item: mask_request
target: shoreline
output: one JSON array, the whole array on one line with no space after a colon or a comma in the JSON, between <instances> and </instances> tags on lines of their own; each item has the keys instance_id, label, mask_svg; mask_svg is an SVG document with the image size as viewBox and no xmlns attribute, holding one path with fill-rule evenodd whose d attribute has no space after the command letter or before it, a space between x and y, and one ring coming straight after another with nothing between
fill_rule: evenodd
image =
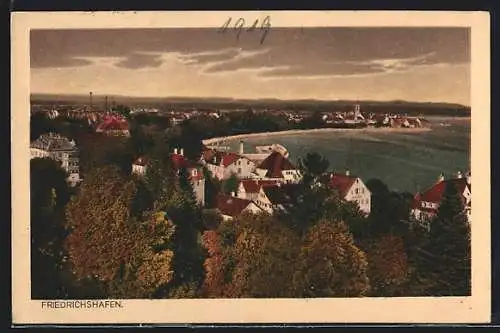
<instances>
[{"instance_id":1,"label":"shoreline","mask_svg":"<svg viewBox=\"0 0 500 333\"><path fill-rule=\"evenodd\" d=\"M202 140L203 145L211 145L223 142L232 141L240 139L244 139L269 136L292 135L297 135L327 132L353 132L351 131L360 132L384 132L388 133L403 132L419 133L431 131L432 129L428 127L414 128L400 128L382 127L378 128L370 127L360 128L355 129L351 128L329 128L307 129L302 130L300 129L287 130L281 131L256 133L240 134L229 136L211 138Z\"/></svg>"}]
</instances>

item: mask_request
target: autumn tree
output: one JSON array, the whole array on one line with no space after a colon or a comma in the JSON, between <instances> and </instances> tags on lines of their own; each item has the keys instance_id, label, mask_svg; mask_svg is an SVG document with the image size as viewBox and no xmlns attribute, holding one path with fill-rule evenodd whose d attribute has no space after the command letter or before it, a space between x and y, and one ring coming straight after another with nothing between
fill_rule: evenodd
<instances>
[{"instance_id":1,"label":"autumn tree","mask_svg":"<svg viewBox=\"0 0 500 333\"><path fill-rule=\"evenodd\" d=\"M373 296L382 297L401 296L402 291L399 287L407 280L409 273L408 261L402 237L388 234L371 241L367 247L368 269L368 274L372 290L371 293Z\"/></svg>"},{"instance_id":2,"label":"autumn tree","mask_svg":"<svg viewBox=\"0 0 500 333\"><path fill-rule=\"evenodd\" d=\"M467 214L464 208L464 200L461 193L459 193L457 186L454 182L448 182L440 204L436 218L432 221L429 236L429 243L425 250L431 254L431 258L427 264L422 268L434 282L432 287L429 290L429 294L437 296L463 296L470 295L471 291L471 253L470 226L468 220Z\"/></svg>"},{"instance_id":3,"label":"autumn tree","mask_svg":"<svg viewBox=\"0 0 500 333\"><path fill-rule=\"evenodd\" d=\"M145 298L152 297L158 289L170 282L173 276L172 263L174 253L170 249L170 240L174 232L174 227L163 211L151 211L144 220L133 218L131 212L131 205L136 194L135 182L124 178L116 167L96 168L86 179L77 195L67 206L67 228L69 232L65 245L75 278L80 281L97 281L107 297L124 298Z\"/></svg>"},{"instance_id":4,"label":"autumn tree","mask_svg":"<svg viewBox=\"0 0 500 333\"><path fill-rule=\"evenodd\" d=\"M147 167L145 182L152 196L154 210L166 211L176 228L172 238L172 249L175 254L172 264L175 273L172 282L158 293L159 297L174 297L181 294L177 291L189 289L191 285L199 285L203 278L203 267L204 253L200 241L202 224L202 213L195 200L192 187L184 168L176 171L170 158L159 155L154 155Z\"/></svg>"},{"instance_id":5,"label":"autumn tree","mask_svg":"<svg viewBox=\"0 0 500 333\"><path fill-rule=\"evenodd\" d=\"M298 252L299 238L285 225L271 216L263 215L244 214L235 221L226 221L221 224L217 231L206 231L203 236L203 244L207 249L209 255L205 261L206 276L202 289L207 297L293 297L293 286L290 278L293 274L295 262Z\"/></svg>"},{"instance_id":6,"label":"autumn tree","mask_svg":"<svg viewBox=\"0 0 500 333\"><path fill-rule=\"evenodd\" d=\"M367 295L370 288L368 274L368 263L365 253L356 246L346 224L340 221L336 222L327 220L323 220L310 228L305 238L297 260L298 266L293 278L296 293L300 297L357 297Z\"/></svg>"}]
</instances>

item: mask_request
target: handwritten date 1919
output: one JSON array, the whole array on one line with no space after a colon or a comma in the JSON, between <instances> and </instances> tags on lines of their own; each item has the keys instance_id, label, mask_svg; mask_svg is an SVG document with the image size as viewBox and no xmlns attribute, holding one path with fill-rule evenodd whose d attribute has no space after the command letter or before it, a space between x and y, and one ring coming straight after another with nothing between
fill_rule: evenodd
<instances>
[{"instance_id":1,"label":"handwritten date 1919","mask_svg":"<svg viewBox=\"0 0 500 333\"><path fill-rule=\"evenodd\" d=\"M233 19L231 16L227 19L219 30L219 32L227 32L228 28L232 28L232 31L236 33L236 35L238 41L240 36L243 31L248 32L252 32L256 30L260 30L262 34L260 40L260 44L263 44L271 27L271 20L270 16L267 16L261 21L258 19L255 20L252 25L245 27L245 23L246 23L244 18L239 18L232 24Z\"/></svg>"}]
</instances>

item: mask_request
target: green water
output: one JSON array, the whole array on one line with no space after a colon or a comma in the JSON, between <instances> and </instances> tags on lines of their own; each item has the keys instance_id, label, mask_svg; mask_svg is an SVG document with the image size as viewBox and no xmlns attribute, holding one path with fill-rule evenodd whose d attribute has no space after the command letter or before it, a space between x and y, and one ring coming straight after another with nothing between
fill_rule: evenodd
<instances>
[{"instance_id":1,"label":"green water","mask_svg":"<svg viewBox=\"0 0 500 333\"><path fill-rule=\"evenodd\" d=\"M424 132L392 132L382 131L360 132L355 130L340 132L330 132L286 135L280 136L246 138L245 143L245 151L254 150L254 146L275 143L283 144L289 151L291 160L296 162L297 158L313 151L320 153L328 159L332 170L343 171L347 169L353 174L357 175L366 181L372 178L378 178L388 185L392 190L414 192L422 190L433 184L442 171L446 177L452 177L459 169L463 172L470 170L470 119L437 117L427 118L430 122L431 130ZM239 140L230 143L233 149L237 149ZM442 121L451 126L441 126Z\"/></svg>"}]
</instances>

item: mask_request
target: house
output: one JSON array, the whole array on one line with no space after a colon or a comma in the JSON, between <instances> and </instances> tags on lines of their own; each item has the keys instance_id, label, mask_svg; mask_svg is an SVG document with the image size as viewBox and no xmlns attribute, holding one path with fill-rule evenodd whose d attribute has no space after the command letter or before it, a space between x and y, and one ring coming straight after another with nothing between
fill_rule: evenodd
<instances>
[{"instance_id":1,"label":"house","mask_svg":"<svg viewBox=\"0 0 500 333\"><path fill-rule=\"evenodd\" d=\"M221 215L224 220L231 220L240 215L246 212L256 214L263 212L261 208L252 201L247 199L239 198L233 192L232 195L217 194L216 199L216 205L217 209Z\"/></svg>"},{"instance_id":2,"label":"house","mask_svg":"<svg viewBox=\"0 0 500 333\"><path fill-rule=\"evenodd\" d=\"M55 133L51 133L43 134L30 144L30 158L49 158L59 162L61 166L68 174L67 180L71 186L74 186L81 181L79 173L79 152L74 141Z\"/></svg>"},{"instance_id":3,"label":"house","mask_svg":"<svg viewBox=\"0 0 500 333\"><path fill-rule=\"evenodd\" d=\"M410 126L409 120L405 118L395 117L393 118L391 118L391 127L400 128L409 128Z\"/></svg>"},{"instance_id":4,"label":"house","mask_svg":"<svg viewBox=\"0 0 500 333\"><path fill-rule=\"evenodd\" d=\"M391 126L391 118L386 114L384 115L375 115L372 119L375 121L376 125L386 127Z\"/></svg>"},{"instance_id":5,"label":"house","mask_svg":"<svg viewBox=\"0 0 500 333\"><path fill-rule=\"evenodd\" d=\"M110 136L123 136L128 137L130 136L129 127L127 120L119 116L113 115L108 115L103 117L102 121L97 125L96 129L96 133L101 133Z\"/></svg>"},{"instance_id":6,"label":"house","mask_svg":"<svg viewBox=\"0 0 500 333\"><path fill-rule=\"evenodd\" d=\"M201 167L185 158L183 149L177 149L177 147L171 155L173 167L178 172L183 168L187 171L188 178L192 186L194 195L198 204L205 206L205 183L206 181ZM148 161L148 157L141 156L134 161L132 165L132 173L136 174L140 176L144 176L147 170Z\"/></svg>"},{"instance_id":7,"label":"house","mask_svg":"<svg viewBox=\"0 0 500 333\"><path fill-rule=\"evenodd\" d=\"M461 195L469 223L471 220L471 176L470 172L463 176L462 172L458 172L455 178L446 180L443 174L440 175L436 183L424 192L416 194L413 201L411 212L411 220L421 226L428 230L430 230L432 219L436 216L446 188L449 183L453 184Z\"/></svg>"},{"instance_id":8,"label":"house","mask_svg":"<svg viewBox=\"0 0 500 333\"><path fill-rule=\"evenodd\" d=\"M171 117L170 120L172 126L176 126L182 124L186 119L185 117L179 116L173 116L175 117Z\"/></svg>"},{"instance_id":9,"label":"house","mask_svg":"<svg viewBox=\"0 0 500 333\"><path fill-rule=\"evenodd\" d=\"M334 173L330 174L330 178L328 182L329 187L336 190L339 194L342 199L349 202L355 202L359 207L360 211L364 213L367 217L370 213L371 209L371 192L364 183L359 177L352 176L348 170L345 174L338 174Z\"/></svg>"},{"instance_id":10,"label":"house","mask_svg":"<svg viewBox=\"0 0 500 333\"><path fill-rule=\"evenodd\" d=\"M220 180L227 179L234 175L239 179L243 179L253 177L253 173L256 168L255 162L242 155L232 152L223 152L215 150L205 150L202 154L200 161L211 173L213 177Z\"/></svg>"},{"instance_id":11,"label":"house","mask_svg":"<svg viewBox=\"0 0 500 333\"><path fill-rule=\"evenodd\" d=\"M286 212L293 206L295 202L295 198L294 191L296 188L296 184L284 184L278 183L272 186L261 186L254 202L267 213L272 214L279 212Z\"/></svg>"},{"instance_id":12,"label":"house","mask_svg":"<svg viewBox=\"0 0 500 333\"><path fill-rule=\"evenodd\" d=\"M132 165L132 173L140 176L144 176L145 174L147 165L149 161L147 157L141 156L134 161Z\"/></svg>"},{"instance_id":13,"label":"house","mask_svg":"<svg viewBox=\"0 0 500 333\"><path fill-rule=\"evenodd\" d=\"M267 186L274 186L278 184L279 180L267 180L249 179L245 179L240 181L238 186L237 193L237 197L256 201L262 187Z\"/></svg>"},{"instance_id":14,"label":"house","mask_svg":"<svg viewBox=\"0 0 500 333\"><path fill-rule=\"evenodd\" d=\"M255 169L255 174L257 178L264 179L268 179L281 180L287 183L298 183L302 177L300 172L288 159L278 152L274 151Z\"/></svg>"},{"instance_id":15,"label":"house","mask_svg":"<svg viewBox=\"0 0 500 333\"><path fill-rule=\"evenodd\" d=\"M408 123L410 128L419 128L423 127L422 121L418 118L416 117L408 117L407 120Z\"/></svg>"}]
</instances>

